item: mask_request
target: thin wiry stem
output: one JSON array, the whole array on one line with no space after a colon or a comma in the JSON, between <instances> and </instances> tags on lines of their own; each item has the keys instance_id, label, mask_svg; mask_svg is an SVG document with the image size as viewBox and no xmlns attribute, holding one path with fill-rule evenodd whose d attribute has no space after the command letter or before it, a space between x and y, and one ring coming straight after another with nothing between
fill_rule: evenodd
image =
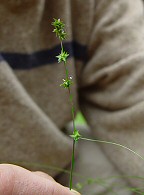
<instances>
[{"instance_id":1,"label":"thin wiry stem","mask_svg":"<svg viewBox=\"0 0 144 195\"><path fill-rule=\"evenodd\" d=\"M71 168L70 173L69 186L70 191L72 188L73 174L75 159L75 146L76 142L73 138L73 144L72 153ZM73 101L73 95L72 97L70 86L68 88L69 99L71 106L72 121L73 125L73 133L76 129L75 124L75 119L74 121L75 115L75 111ZM66 79L69 79L69 75L68 70L66 66L66 62L64 62L64 66L66 75ZM62 52L64 50L62 40L61 43L61 48Z\"/></svg>"},{"instance_id":2,"label":"thin wiry stem","mask_svg":"<svg viewBox=\"0 0 144 195\"><path fill-rule=\"evenodd\" d=\"M73 138L73 145L72 154L71 167L70 174L69 187L70 191L72 189L73 177L73 173L75 161L75 141Z\"/></svg>"},{"instance_id":3,"label":"thin wiry stem","mask_svg":"<svg viewBox=\"0 0 144 195\"><path fill-rule=\"evenodd\" d=\"M139 154L126 146L113 142L107 141L102 140L92 139L81 137L80 139L88 141L96 142L100 143L104 143L114 145L125 149L128 150L143 160L144 160L144 157L143 157Z\"/></svg>"}]
</instances>

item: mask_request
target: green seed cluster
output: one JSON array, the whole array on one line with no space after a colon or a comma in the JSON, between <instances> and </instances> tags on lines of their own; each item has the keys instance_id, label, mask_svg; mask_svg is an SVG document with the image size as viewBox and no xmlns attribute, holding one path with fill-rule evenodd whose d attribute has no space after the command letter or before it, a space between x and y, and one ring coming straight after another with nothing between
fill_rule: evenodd
<instances>
[{"instance_id":1,"label":"green seed cluster","mask_svg":"<svg viewBox=\"0 0 144 195\"><path fill-rule=\"evenodd\" d=\"M62 50L61 49L61 53L57 56L55 57L58 58L58 63L64 62L65 64L69 55L66 51Z\"/></svg>"},{"instance_id":2,"label":"green seed cluster","mask_svg":"<svg viewBox=\"0 0 144 195\"><path fill-rule=\"evenodd\" d=\"M53 21L52 24L55 28L54 28L53 32L56 33L56 36L59 37L59 38L62 42L65 38L66 40L66 33L64 29L65 25L60 19L54 19L54 23Z\"/></svg>"},{"instance_id":3,"label":"green seed cluster","mask_svg":"<svg viewBox=\"0 0 144 195\"><path fill-rule=\"evenodd\" d=\"M71 86L72 82L70 79L63 79L63 83L59 86L63 86L65 88L69 88Z\"/></svg>"}]
</instances>

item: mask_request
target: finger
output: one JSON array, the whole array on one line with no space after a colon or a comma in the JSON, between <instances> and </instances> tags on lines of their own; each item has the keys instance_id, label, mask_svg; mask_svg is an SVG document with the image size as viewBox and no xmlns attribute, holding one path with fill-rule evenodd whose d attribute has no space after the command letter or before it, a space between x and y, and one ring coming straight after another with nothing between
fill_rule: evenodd
<instances>
[{"instance_id":1,"label":"finger","mask_svg":"<svg viewBox=\"0 0 144 195\"><path fill-rule=\"evenodd\" d=\"M18 194L25 195L48 195L46 194L53 195L72 195L75 193L66 188L67 187L62 186L54 181L39 176L23 168L13 165L0 165L0 194L10 195L14 194L15 195L20 195Z\"/></svg>"},{"instance_id":2,"label":"finger","mask_svg":"<svg viewBox=\"0 0 144 195\"><path fill-rule=\"evenodd\" d=\"M40 171L37 171L33 172L33 173L41 177L48 179L52 181L55 181L52 177L45 173Z\"/></svg>"},{"instance_id":3,"label":"finger","mask_svg":"<svg viewBox=\"0 0 144 195\"><path fill-rule=\"evenodd\" d=\"M80 195L80 193L72 189L71 192L76 195Z\"/></svg>"},{"instance_id":4,"label":"finger","mask_svg":"<svg viewBox=\"0 0 144 195\"><path fill-rule=\"evenodd\" d=\"M45 173L40 171L34 171L33 173L41 177L43 177L52 181L55 181L52 177ZM71 192L76 195L80 195L80 193L72 189Z\"/></svg>"},{"instance_id":5,"label":"finger","mask_svg":"<svg viewBox=\"0 0 144 195\"><path fill-rule=\"evenodd\" d=\"M55 181L52 177L45 173L40 171L34 171L33 173L39 176L43 177L52 181ZM80 193L72 189L71 192L76 195L80 195Z\"/></svg>"}]
</instances>

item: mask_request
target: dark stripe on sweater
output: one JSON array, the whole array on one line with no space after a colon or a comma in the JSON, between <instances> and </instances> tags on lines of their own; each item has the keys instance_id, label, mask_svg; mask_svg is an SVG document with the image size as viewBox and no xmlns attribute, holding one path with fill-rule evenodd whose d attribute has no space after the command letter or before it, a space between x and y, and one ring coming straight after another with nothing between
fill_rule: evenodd
<instances>
[{"instance_id":1,"label":"dark stripe on sweater","mask_svg":"<svg viewBox=\"0 0 144 195\"><path fill-rule=\"evenodd\" d=\"M34 68L45 65L49 65L57 62L57 58L55 56L59 54L61 49L60 50L60 45L48 50L43 50L29 54L12 53L8 52L1 52L0 59L0 61L4 59L13 69L29 69ZM86 46L84 46L78 43L74 42L67 42L63 44L65 51L67 51L69 53L69 57L73 57L77 59L85 62L86 60Z\"/></svg>"}]
</instances>

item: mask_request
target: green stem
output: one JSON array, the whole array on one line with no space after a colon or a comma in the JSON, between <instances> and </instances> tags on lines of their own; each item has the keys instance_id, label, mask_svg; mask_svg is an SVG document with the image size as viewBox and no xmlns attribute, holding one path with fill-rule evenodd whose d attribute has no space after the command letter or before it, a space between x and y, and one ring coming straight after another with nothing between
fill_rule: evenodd
<instances>
[{"instance_id":1,"label":"green stem","mask_svg":"<svg viewBox=\"0 0 144 195\"><path fill-rule=\"evenodd\" d=\"M63 51L63 45L62 41L60 42L61 46L61 50Z\"/></svg>"},{"instance_id":2,"label":"green stem","mask_svg":"<svg viewBox=\"0 0 144 195\"><path fill-rule=\"evenodd\" d=\"M73 133L76 129L75 124L75 119L74 121L75 116L75 112L73 102L73 98L69 87L68 89L69 94L69 98L71 105L71 112L72 116L73 128Z\"/></svg>"},{"instance_id":3,"label":"green stem","mask_svg":"<svg viewBox=\"0 0 144 195\"><path fill-rule=\"evenodd\" d=\"M70 179L69 183L70 182L69 187L70 191L72 188L73 172L74 168L75 158L75 154L74 156L75 152L75 144L76 142L73 138L73 144L72 155L71 166L70 175ZM75 122L74 120L75 116L75 112L74 108L73 99L71 92L70 87L68 87L69 101L70 99L71 109L72 118L73 126L73 132L76 131ZM66 75L66 79L69 79L69 74L66 64L66 62L64 62L64 66ZM61 48L62 52L64 50L62 40L61 43Z\"/></svg>"},{"instance_id":4,"label":"green stem","mask_svg":"<svg viewBox=\"0 0 144 195\"><path fill-rule=\"evenodd\" d=\"M75 141L73 138L73 143L72 156L71 166L70 177L69 189L71 190L72 189L72 185L73 181L72 183L73 179L73 172L74 168L75 158L74 159L75 155Z\"/></svg>"}]
</instances>

